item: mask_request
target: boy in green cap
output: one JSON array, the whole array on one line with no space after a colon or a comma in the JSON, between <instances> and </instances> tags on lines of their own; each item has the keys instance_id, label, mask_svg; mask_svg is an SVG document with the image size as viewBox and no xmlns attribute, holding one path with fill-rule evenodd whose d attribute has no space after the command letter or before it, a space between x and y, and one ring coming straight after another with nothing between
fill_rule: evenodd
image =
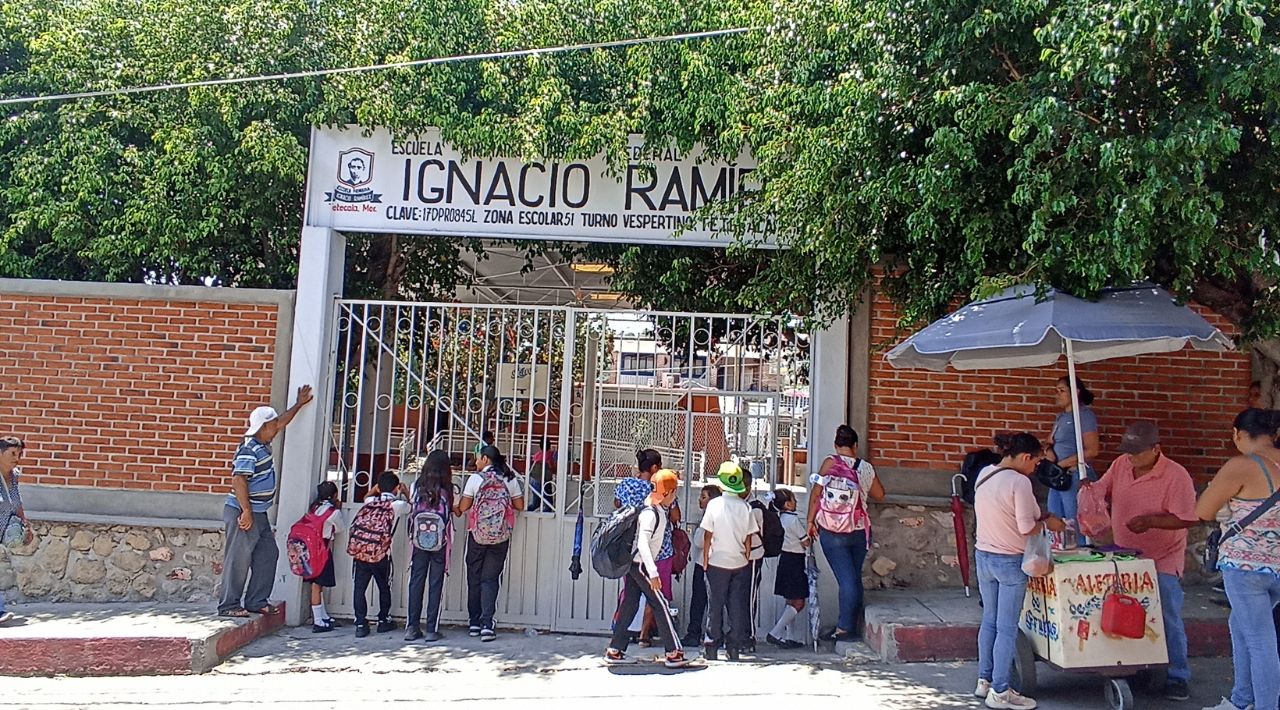
<instances>
[{"instance_id":1,"label":"boy in green cap","mask_svg":"<svg viewBox=\"0 0 1280 710\"><path fill-rule=\"evenodd\" d=\"M704 538L702 563L706 573L710 607L707 635L711 640L705 647L705 658L715 660L719 648L723 646L730 661L738 661L751 636L750 613L751 569L749 562L752 535L761 533L745 497L748 493L748 478L736 462L725 462L719 468L718 479L724 494L708 502L700 527ZM727 642L723 622L727 606L729 620Z\"/></svg>"}]
</instances>

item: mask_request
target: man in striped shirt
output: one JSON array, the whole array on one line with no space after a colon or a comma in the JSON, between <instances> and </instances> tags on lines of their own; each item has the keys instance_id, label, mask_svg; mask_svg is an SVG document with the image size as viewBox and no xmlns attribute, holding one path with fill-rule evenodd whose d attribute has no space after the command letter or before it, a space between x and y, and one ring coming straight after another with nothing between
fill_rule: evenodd
<instances>
[{"instance_id":1,"label":"man in striped shirt","mask_svg":"<svg viewBox=\"0 0 1280 710\"><path fill-rule=\"evenodd\" d=\"M218 608L219 616L248 617L250 612L268 614L279 611L269 601L279 554L267 514L274 502L278 481L270 446L272 441L313 397L310 386L302 386L298 391L296 403L280 416L272 407L258 407L251 414L248 428L233 460L231 488L224 507L225 538L221 596Z\"/></svg>"}]
</instances>

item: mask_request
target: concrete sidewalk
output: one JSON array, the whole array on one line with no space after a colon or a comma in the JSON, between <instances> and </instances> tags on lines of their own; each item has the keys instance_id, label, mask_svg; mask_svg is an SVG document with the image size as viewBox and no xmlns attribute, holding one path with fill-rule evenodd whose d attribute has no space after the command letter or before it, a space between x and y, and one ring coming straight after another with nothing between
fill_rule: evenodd
<instances>
[{"instance_id":1,"label":"concrete sidewalk","mask_svg":"<svg viewBox=\"0 0 1280 710\"><path fill-rule=\"evenodd\" d=\"M356 639L350 624L328 634L312 634L309 628L287 628L256 641L207 674L192 677L6 678L0 706L28 707L35 703L43 710L142 708L255 708L270 704L315 708L420 707L425 703L446 704L451 708L615 708L674 703L742 709L830 705L901 710L964 710L982 705L970 695L977 672L973 663L853 664L831 653L766 652L737 664L720 661L698 670L669 671L654 663L610 669L602 661L606 638L549 634L501 633L496 642L484 643L456 627L445 628L445 640L435 644L402 642L403 630ZM1037 697L1043 710L1082 710L1106 708L1101 677L1060 673L1045 669L1040 673ZM1143 710L1186 710L1214 704L1231 683L1229 659L1195 659L1192 701L1172 704L1136 689ZM632 648L635 655L657 652Z\"/></svg>"},{"instance_id":2,"label":"concrete sidewalk","mask_svg":"<svg viewBox=\"0 0 1280 710\"><path fill-rule=\"evenodd\" d=\"M211 605L140 603L90 604L68 603L11 604L18 619L0 628L0 675L156 675L204 673L250 642L283 626L284 614L236 619L216 616Z\"/></svg>"},{"instance_id":3,"label":"concrete sidewalk","mask_svg":"<svg viewBox=\"0 0 1280 710\"><path fill-rule=\"evenodd\" d=\"M907 662L973 660L977 657L977 635L982 613L976 588L968 599L961 589L920 591L903 590L867 592L864 637L872 652L884 662ZM1224 598L1206 587L1187 587L1183 612L1188 638L1188 649L1191 657L1229 657L1231 650L1227 619L1230 609L1211 600Z\"/></svg>"}]
</instances>

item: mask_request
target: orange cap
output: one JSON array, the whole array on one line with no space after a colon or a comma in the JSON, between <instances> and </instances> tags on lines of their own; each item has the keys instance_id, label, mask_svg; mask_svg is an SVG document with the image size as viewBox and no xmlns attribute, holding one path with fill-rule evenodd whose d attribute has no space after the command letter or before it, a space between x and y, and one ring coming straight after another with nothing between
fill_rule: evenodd
<instances>
[{"instance_id":1,"label":"orange cap","mask_svg":"<svg viewBox=\"0 0 1280 710\"><path fill-rule=\"evenodd\" d=\"M653 486L653 494L657 499L661 499L678 488L679 484L679 475L671 469L663 469L655 473L651 479L651 483Z\"/></svg>"}]
</instances>

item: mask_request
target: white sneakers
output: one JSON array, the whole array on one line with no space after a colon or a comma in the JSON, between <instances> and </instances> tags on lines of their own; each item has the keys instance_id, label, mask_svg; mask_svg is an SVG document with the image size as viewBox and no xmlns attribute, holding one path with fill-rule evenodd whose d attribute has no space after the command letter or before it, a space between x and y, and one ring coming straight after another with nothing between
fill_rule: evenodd
<instances>
[{"instance_id":1,"label":"white sneakers","mask_svg":"<svg viewBox=\"0 0 1280 710\"><path fill-rule=\"evenodd\" d=\"M0 613L0 625L6 624L16 618L14 613L5 611L7 612Z\"/></svg>"},{"instance_id":2,"label":"white sneakers","mask_svg":"<svg viewBox=\"0 0 1280 710\"><path fill-rule=\"evenodd\" d=\"M995 710L1032 710L1038 706L1034 699L1023 696L1011 688L1001 693L997 693L992 689L988 690L985 702L986 707Z\"/></svg>"},{"instance_id":3,"label":"white sneakers","mask_svg":"<svg viewBox=\"0 0 1280 710\"><path fill-rule=\"evenodd\" d=\"M991 681L983 679L979 679L973 693L974 697L985 699L987 696L991 688Z\"/></svg>"}]
</instances>

